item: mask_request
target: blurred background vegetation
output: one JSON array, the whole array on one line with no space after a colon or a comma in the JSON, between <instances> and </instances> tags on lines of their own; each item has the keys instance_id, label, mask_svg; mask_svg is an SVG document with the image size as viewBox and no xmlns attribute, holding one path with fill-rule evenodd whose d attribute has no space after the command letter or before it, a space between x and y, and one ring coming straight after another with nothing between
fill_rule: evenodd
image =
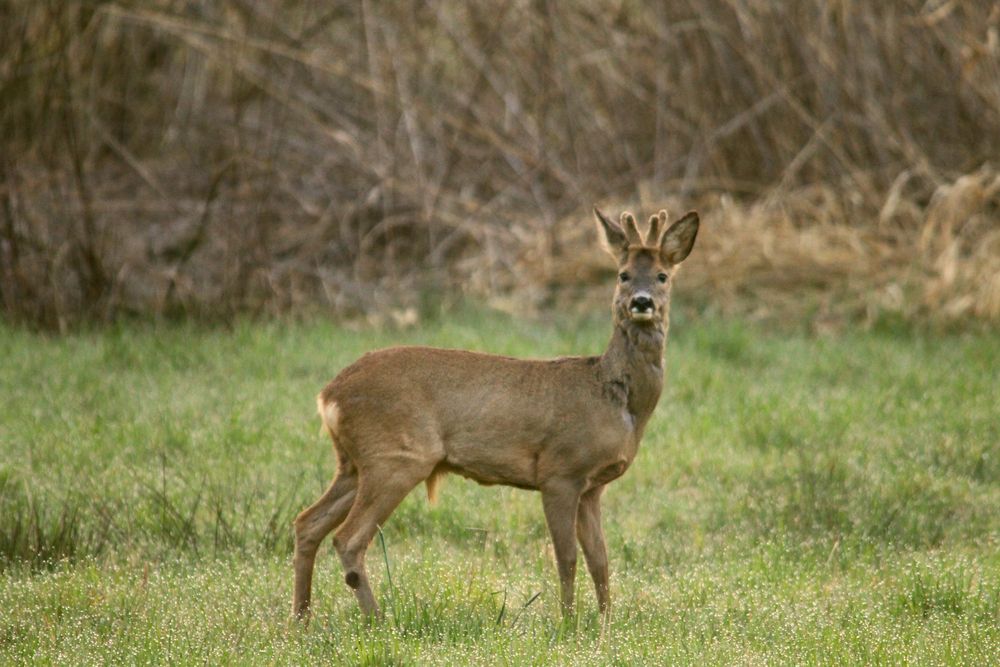
<instances>
[{"instance_id":1,"label":"blurred background vegetation","mask_svg":"<svg viewBox=\"0 0 1000 667\"><path fill-rule=\"evenodd\" d=\"M1000 3L988 1L681 0L677 2L502 0L409 3L223 0L83 1L3 0L0 7L0 296L3 318L52 329L132 315L218 318L308 310L409 321L429 295L478 299L509 311L603 303L611 270L594 248L589 208L701 210L705 224L682 285L692 302L755 317L804 316L819 329L889 317L923 321L996 322L1000 312Z\"/></svg>"}]
</instances>

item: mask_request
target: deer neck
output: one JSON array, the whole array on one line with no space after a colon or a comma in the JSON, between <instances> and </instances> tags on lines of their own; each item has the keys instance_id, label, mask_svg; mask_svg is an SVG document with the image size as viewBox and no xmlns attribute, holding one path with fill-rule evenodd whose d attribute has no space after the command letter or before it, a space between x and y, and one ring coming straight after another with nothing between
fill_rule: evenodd
<instances>
[{"instance_id":1,"label":"deer neck","mask_svg":"<svg viewBox=\"0 0 1000 667\"><path fill-rule=\"evenodd\" d=\"M617 322L606 351L600 359L606 380L618 390L613 393L624 401L626 409L634 421L637 435L641 434L659 399L663 384L663 356L667 332L666 322L657 322L650 324L639 324L627 320Z\"/></svg>"}]
</instances>

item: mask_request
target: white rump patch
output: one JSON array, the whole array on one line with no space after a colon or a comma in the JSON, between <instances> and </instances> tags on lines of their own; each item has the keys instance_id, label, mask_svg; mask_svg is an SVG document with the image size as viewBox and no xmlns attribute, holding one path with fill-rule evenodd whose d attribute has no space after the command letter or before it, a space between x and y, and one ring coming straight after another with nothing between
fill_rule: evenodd
<instances>
[{"instance_id":1,"label":"white rump patch","mask_svg":"<svg viewBox=\"0 0 1000 667\"><path fill-rule=\"evenodd\" d=\"M323 425L330 435L335 437L339 421L339 417L340 409L336 402L332 400L328 403L324 402L321 394L317 398L317 405L318 411L323 423Z\"/></svg>"}]
</instances>

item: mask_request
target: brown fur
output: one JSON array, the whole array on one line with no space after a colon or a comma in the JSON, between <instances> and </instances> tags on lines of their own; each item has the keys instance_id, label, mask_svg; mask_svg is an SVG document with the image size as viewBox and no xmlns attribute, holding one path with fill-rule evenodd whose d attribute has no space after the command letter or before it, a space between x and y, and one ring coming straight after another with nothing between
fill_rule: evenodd
<instances>
[{"instance_id":1,"label":"brown fur","mask_svg":"<svg viewBox=\"0 0 1000 667\"><path fill-rule=\"evenodd\" d=\"M318 409L340 461L337 476L323 496L296 518L294 614L301 617L308 613L316 547L335 528L334 542L349 584L365 614L379 614L364 565L365 552L373 536L404 497L422 481L433 501L441 476L453 472L484 484L500 484L541 491L544 513L555 546L564 612L572 610L577 539L582 547L602 612L610 610L607 555L600 519L600 497L606 485L623 474L636 455L642 434L659 398L663 381L662 361L668 326L671 275L693 246L698 224L697 214L689 213L660 236L667 214L661 212L643 241L631 214L623 214L620 227L595 210L603 243L616 259L622 276L613 301L614 331L603 356L528 360L472 352L421 347L398 347L368 353L342 371L318 396ZM635 298L651 299L652 309L636 313Z\"/></svg>"}]
</instances>

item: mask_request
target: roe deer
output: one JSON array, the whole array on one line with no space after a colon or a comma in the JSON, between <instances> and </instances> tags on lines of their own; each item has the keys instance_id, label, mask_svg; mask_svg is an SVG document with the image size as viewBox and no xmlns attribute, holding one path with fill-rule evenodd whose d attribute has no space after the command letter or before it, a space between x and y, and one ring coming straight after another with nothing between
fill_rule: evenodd
<instances>
[{"instance_id":1,"label":"roe deer","mask_svg":"<svg viewBox=\"0 0 1000 667\"><path fill-rule=\"evenodd\" d=\"M600 499L606 485L623 474L636 455L642 434L661 394L672 274L693 248L699 225L698 214L689 212L666 230L666 211L653 215L644 239L632 214L624 212L618 225L594 208L603 246L616 260L619 274L612 306L614 330L603 356L529 360L464 351L416 347L399 347L370 352L343 370L316 398L320 415L339 459L336 477L323 496L295 518L293 613L300 618L308 615L315 555L322 539L335 528L334 545L344 568L345 578L365 615L380 615L364 565L366 551L377 530L409 492L422 481L433 501L439 476L451 471L486 485L503 484L541 492L544 514L555 548L563 613L572 612L578 538L595 585L599 609L606 614L610 608L608 560L600 516Z\"/></svg>"}]
</instances>

